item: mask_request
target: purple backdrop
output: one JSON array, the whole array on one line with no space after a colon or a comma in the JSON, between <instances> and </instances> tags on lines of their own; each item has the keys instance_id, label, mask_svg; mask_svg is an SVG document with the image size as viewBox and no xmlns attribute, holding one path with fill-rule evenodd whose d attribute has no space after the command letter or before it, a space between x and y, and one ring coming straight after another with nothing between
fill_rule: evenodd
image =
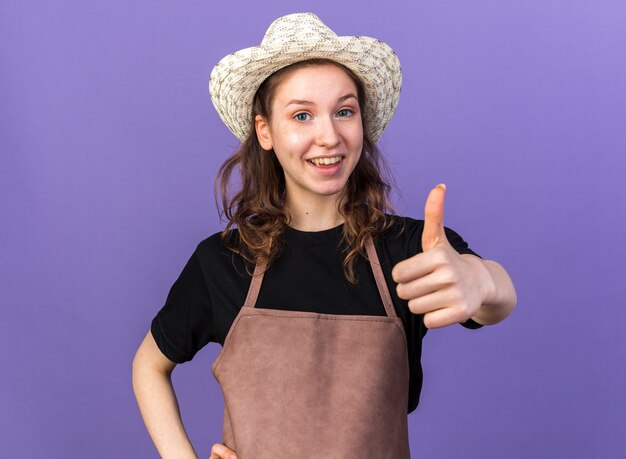
<instances>
[{"instance_id":1,"label":"purple backdrop","mask_svg":"<svg viewBox=\"0 0 626 459\"><path fill-rule=\"evenodd\" d=\"M424 344L425 380L421 406L409 416L412 457L447 458L617 458L626 455L626 370L624 270L626 247L619 232L626 223L626 159L626 2L619 0L434 1L402 2L356 1L274 2L148 1L65 1L4 0L0 5L0 223L1 326L0 457L156 457L131 391L131 364L134 353L171 286L198 242L219 229L212 194L213 177L222 160L236 147L235 139L220 122L208 96L208 76L213 65L225 54L258 43L272 19L291 12L312 10L340 34L370 35L386 41L397 51L404 69L404 87L398 111L380 143L396 176L399 212L421 219L428 190L439 182L447 182L446 224L459 232L480 255L502 262L514 279L519 297L518 310L504 323L472 332L457 326L429 333ZM208 457L211 444L221 438L222 396L209 368L220 347L211 343L191 362L176 368L174 380L187 430L201 457Z\"/></svg>"}]
</instances>

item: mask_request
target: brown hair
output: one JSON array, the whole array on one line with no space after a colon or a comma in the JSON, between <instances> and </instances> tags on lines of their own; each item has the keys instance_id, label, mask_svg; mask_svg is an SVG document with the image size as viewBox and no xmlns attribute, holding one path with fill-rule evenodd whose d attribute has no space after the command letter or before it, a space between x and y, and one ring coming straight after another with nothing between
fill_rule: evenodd
<instances>
[{"instance_id":1,"label":"brown hair","mask_svg":"<svg viewBox=\"0 0 626 459\"><path fill-rule=\"evenodd\" d=\"M366 95L361 82L349 69L333 61L325 59L313 59L296 63L279 70L266 79L260 86L255 96L251 120L251 131L239 150L222 164L215 181L215 197L220 217L228 223L222 234L222 239L230 249L244 257L250 263L266 263L268 268L279 254L281 247L281 237L289 223L289 217L285 208L285 185L284 172L273 151L267 152L259 144L254 127L254 118L259 114L269 119L271 115L271 105L276 89L288 74L301 67L332 64L344 69L357 85L359 103L362 114ZM384 177L388 169L375 143L369 138L365 118L362 117L364 137L362 154L345 187L339 210L345 221L342 242L345 255L343 265L345 277L354 285L357 281L354 265L357 254L365 255L365 241L368 236L376 237L392 225L392 217L386 213L392 211L389 195L390 187ZM235 194L231 194L231 177L238 165L239 169L240 188ZM239 246L234 246L226 237L230 229L236 225L239 236ZM218 189L221 196L221 207L218 201Z\"/></svg>"}]
</instances>

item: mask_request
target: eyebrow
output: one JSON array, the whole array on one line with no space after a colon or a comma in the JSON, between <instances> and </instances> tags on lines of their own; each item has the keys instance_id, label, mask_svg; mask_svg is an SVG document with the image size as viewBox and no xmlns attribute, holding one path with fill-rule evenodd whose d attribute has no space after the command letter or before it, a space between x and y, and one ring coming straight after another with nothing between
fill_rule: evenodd
<instances>
[{"instance_id":1,"label":"eyebrow","mask_svg":"<svg viewBox=\"0 0 626 459\"><path fill-rule=\"evenodd\" d=\"M306 100L292 99L284 106L287 107L290 105L315 105L315 103L311 101ZM338 102L342 102L348 99L353 98L358 101L358 100L357 96L352 93L350 93L343 96L338 99Z\"/></svg>"}]
</instances>

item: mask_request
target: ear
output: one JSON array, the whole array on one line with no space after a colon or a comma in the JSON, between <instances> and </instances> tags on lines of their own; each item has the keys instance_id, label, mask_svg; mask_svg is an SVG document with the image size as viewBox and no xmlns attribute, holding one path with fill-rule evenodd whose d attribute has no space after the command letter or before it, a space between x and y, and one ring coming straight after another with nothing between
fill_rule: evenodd
<instances>
[{"instance_id":1,"label":"ear","mask_svg":"<svg viewBox=\"0 0 626 459\"><path fill-rule=\"evenodd\" d=\"M261 115L256 115L255 120L255 129L258 141L262 148L267 151L272 150L273 146L269 124L267 119Z\"/></svg>"}]
</instances>

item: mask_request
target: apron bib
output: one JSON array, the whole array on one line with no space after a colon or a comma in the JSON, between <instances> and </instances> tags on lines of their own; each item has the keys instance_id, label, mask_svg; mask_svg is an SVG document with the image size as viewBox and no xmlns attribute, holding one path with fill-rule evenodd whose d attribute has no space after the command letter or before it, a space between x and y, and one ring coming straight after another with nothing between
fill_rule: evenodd
<instances>
[{"instance_id":1,"label":"apron bib","mask_svg":"<svg viewBox=\"0 0 626 459\"><path fill-rule=\"evenodd\" d=\"M221 351L211 368L224 396L223 444L235 451L239 459L292 458L409 458L407 415L409 374L407 344L403 325L394 308L371 237L366 244L368 257L387 316L355 315L340 315L255 308L265 270L264 266L256 265L246 300L230 328Z\"/></svg>"}]
</instances>

